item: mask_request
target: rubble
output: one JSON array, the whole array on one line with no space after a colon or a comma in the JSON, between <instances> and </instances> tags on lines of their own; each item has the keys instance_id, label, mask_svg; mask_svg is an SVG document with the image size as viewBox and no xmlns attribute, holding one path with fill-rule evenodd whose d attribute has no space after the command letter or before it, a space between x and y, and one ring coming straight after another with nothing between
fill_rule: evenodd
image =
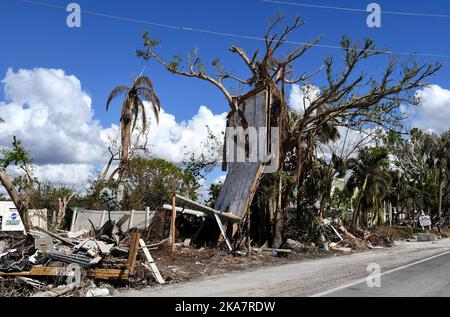
<instances>
[{"instance_id":1,"label":"rubble","mask_svg":"<svg viewBox=\"0 0 450 317\"><path fill-rule=\"evenodd\" d=\"M8 286L0 295L7 296L5 290L10 289L12 295L17 296L15 284L8 281L19 281L28 289L27 294L39 297L48 297L71 296L84 287L91 287L84 295L90 297L107 296L112 292L108 289L97 289L93 283L100 281L133 283L136 279L154 278L159 284L165 282L156 265L144 240L140 239L140 234L136 232L123 233L118 226L124 219L120 219L117 223L110 221L106 222L99 230L86 237L88 233L83 231L72 234L58 234L42 228L33 228L28 236L21 233L1 233L0 237L2 254L0 252L0 280L5 282Z\"/></svg>"},{"instance_id":2,"label":"rubble","mask_svg":"<svg viewBox=\"0 0 450 317\"><path fill-rule=\"evenodd\" d=\"M221 214L214 210L177 195L177 199L183 207L178 207L173 204L171 221L164 223L163 227L171 227L170 231L162 230L160 235L149 223L145 228L135 228L125 231L127 227L126 222L131 223L130 215L122 214L113 220L100 219L101 227L92 226L91 230L82 229L76 232L58 231L52 232L44 228L33 227L26 236L23 232L0 232L0 296L26 296L49 297L71 296L92 297L110 296L114 291L114 287L130 287L137 288L151 285L190 281L205 275L215 275L237 270L333 255L389 246L393 239L380 231L358 231L347 229L339 219L324 219L320 228L320 240L302 242L289 238L278 248L270 248L268 242L258 248L246 244L230 243L221 220L236 220L230 216ZM221 244L206 242L199 244L196 240L197 232L184 234L172 225L177 212L181 215L199 218L204 221L209 217L213 226L220 231L223 240ZM202 210L184 209L187 207L196 208ZM154 220L160 218L155 214Z\"/></svg>"}]
</instances>

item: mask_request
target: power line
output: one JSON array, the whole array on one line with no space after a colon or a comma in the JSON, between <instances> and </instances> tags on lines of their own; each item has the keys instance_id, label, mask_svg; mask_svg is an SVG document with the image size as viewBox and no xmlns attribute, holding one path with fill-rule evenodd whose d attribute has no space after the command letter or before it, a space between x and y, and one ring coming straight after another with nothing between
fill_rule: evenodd
<instances>
[{"instance_id":1,"label":"power line","mask_svg":"<svg viewBox=\"0 0 450 317\"><path fill-rule=\"evenodd\" d=\"M263 41L267 40L264 38L248 35L230 33L198 28L179 26L142 20L138 19L108 14L82 9L82 13L89 15L103 17L122 21L154 26L158 27L184 31L201 33L206 34L225 37L238 38L259 41ZM401 55L440 58L450 58L450 55L443 54L421 53L401 52L386 50L366 50L367 52L378 53L382 53L392 55ZM34 0L17 0L19 1L31 4L59 9L66 10L66 7ZM330 45L317 43L312 45L312 46L321 48L342 50L342 47L337 45ZM283 43L293 45L311 45L310 43L285 40ZM260 0L263 1L270 1L268 0ZM356 49L360 51L363 49Z\"/></svg>"},{"instance_id":2,"label":"power line","mask_svg":"<svg viewBox=\"0 0 450 317\"><path fill-rule=\"evenodd\" d=\"M302 3L284 1L274 0L260 0L260 1L268 3L280 4L296 6L324 9L336 10L356 12L362 12L367 13L367 10L363 9L346 7L330 6L318 5ZM420 13L408 12L390 11L386 11L382 10L381 13L395 15L413 16L428 17L446 18L450 18L450 15L442 14Z\"/></svg>"}]
</instances>

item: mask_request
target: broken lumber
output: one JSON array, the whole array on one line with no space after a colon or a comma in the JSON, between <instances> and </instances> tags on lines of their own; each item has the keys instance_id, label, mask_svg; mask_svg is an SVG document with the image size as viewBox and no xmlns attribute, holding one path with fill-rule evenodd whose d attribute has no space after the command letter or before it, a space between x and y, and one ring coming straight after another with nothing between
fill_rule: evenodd
<instances>
[{"instance_id":1,"label":"broken lumber","mask_svg":"<svg viewBox=\"0 0 450 317\"><path fill-rule=\"evenodd\" d=\"M230 220L236 222L238 222L242 219L230 213L221 212L210 207L200 204L182 196L178 195L175 195L176 199L198 210L209 214L216 215L227 220Z\"/></svg>"},{"instance_id":2,"label":"broken lumber","mask_svg":"<svg viewBox=\"0 0 450 317\"><path fill-rule=\"evenodd\" d=\"M30 271L26 272L22 272L6 273L0 272L0 276L22 276L45 277L52 277L65 276L72 273L64 267L38 267L33 267ZM90 270L87 275L95 279L102 280L127 280L129 277L129 271L126 267L121 269L98 269Z\"/></svg>"},{"instance_id":3,"label":"broken lumber","mask_svg":"<svg viewBox=\"0 0 450 317\"><path fill-rule=\"evenodd\" d=\"M221 220L219 216L216 214L214 214L214 216L221 232L222 236L226 242L227 246L231 253L233 250L233 248L231 244L226 235L226 233Z\"/></svg>"},{"instance_id":4,"label":"broken lumber","mask_svg":"<svg viewBox=\"0 0 450 317\"><path fill-rule=\"evenodd\" d=\"M131 244L129 250L129 255L127 264L128 264L129 273L131 276L134 275L136 266L137 255L139 248L140 234L138 233L133 233Z\"/></svg>"},{"instance_id":5,"label":"broken lumber","mask_svg":"<svg viewBox=\"0 0 450 317\"><path fill-rule=\"evenodd\" d=\"M174 252L176 247L175 248L176 238L176 199L175 195L172 199L172 210L171 229L171 251Z\"/></svg>"},{"instance_id":6,"label":"broken lumber","mask_svg":"<svg viewBox=\"0 0 450 317\"><path fill-rule=\"evenodd\" d=\"M156 281L160 284L165 284L165 282L160 273L148 249L144 240L140 238L140 245L142 249L148 263L148 265L146 264L143 265L148 268L152 273Z\"/></svg>"},{"instance_id":7,"label":"broken lumber","mask_svg":"<svg viewBox=\"0 0 450 317\"><path fill-rule=\"evenodd\" d=\"M266 248L261 251L266 252L277 253L284 254L291 254L292 252L292 250L284 249L276 249Z\"/></svg>"}]
</instances>

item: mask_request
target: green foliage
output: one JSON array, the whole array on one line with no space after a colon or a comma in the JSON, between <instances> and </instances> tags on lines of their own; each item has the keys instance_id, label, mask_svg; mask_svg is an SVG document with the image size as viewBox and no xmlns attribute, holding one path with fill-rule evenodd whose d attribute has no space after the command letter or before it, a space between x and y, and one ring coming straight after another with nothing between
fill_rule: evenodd
<instances>
[{"instance_id":1,"label":"green foliage","mask_svg":"<svg viewBox=\"0 0 450 317\"><path fill-rule=\"evenodd\" d=\"M206 203L206 205L212 208L214 208L219 195L221 190L223 186L222 182L218 182L216 183L212 183L208 191L209 198Z\"/></svg>"},{"instance_id":2,"label":"green foliage","mask_svg":"<svg viewBox=\"0 0 450 317\"><path fill-rule=\"evenodd\" d=\"M49 182L45 182L41 183L37 183L34 188L30 196L30 206L34 209L48 209L50 212L58 209L58 200L64 198L71 196L72 194L76 192L74 188L66 186L56 186ZM74 202L77 198L75 196Z\"/></svg>"},{"instance_id":3,"label":"green foliage","mask_svg":"<svg viewBox=\"0 0 450 317\"><path fill-rule=\"evenodd\" d=\"M131 160L127 167L126 175L127 183L124 200L122 206L124 210L140 209L148 207L154 210L163 206L163 204L170 203L172 197L176 194L180 194L188 197L192 199L197 199L196 191L198 184L190 171L185 171L173 164L162 159L150 159L137 157Z\"/></svg>"},{"instance_id":4,"label":"green foliage","mask_svg":"<svg viewBox=\"0 0 450 317\"><path fill-rule=\"evenodd\" d=\"M439 200L442 200L442 208L444 212L450 207L448 202L450 194L449 190L450 168L450 130L439 136L431 133L425 133L419 129L413 129L410 133L409 137L405 138L398 134L391 133L387 136L385 141L391 153L395 159L394 162L398 175L394 175L395 183L395 187L392 195L398 207L403 210L407 208L415 208L434 214L438 214ZM440 194L440 187L443 187L442 193Z\"/></svg>"},{"instance_id":5,"label":"green foliage","mask_svg":"<svg viewBox=\"0 0 450 317\"><path fill-rule=\"evenodd\" d=\"M2 156L0 160L0 164L1 168L5 170L9 165L13 164L16 166L21 166L28 165L32 163L32 159L30 155L27 151L22 145L22 141L18 140L14 140L12 149L8 148L1 150Z\"/></svg>"},{"instance_id":6,"label":"green foliage","mask_svg":"<svg viewBox=\"0 0 450 317\"><path fill-rule=\"evenodd\" d=\"M200 154L192 153L185 153L186 158L183 163L186 170L190 171L193 176L199 181L201 180L205 180L207 175L218 165L222 158L223 154L223 139L224 133L222 133L221 137L217 137L211 130L209 126L206 126L208 135L205 141L201 143L201 147Z\"/></svg>"},{"instance_id":7,"label":"green foliage","mask_svg":"<svg viewBox=\"0 0 450 317\"><path fill-rule=\"evenodd\" d=\"M90 177L86 192L84 196L79 198L76 203L88 209L95 210L103 210L103 202L109 197L108 192L112 192L116 185L114 180L106 181L99 181L100 173L99 171Z\"/></svg>"},{"instance_id":8,"label":"green foliage","mask_svg":"<svg viewBox=\"0 0 450 317\"><path fill-rule=\"evenodd\" d=\"M177 70L182 62L182 56L180 55L175 55L173 59L169 63L168 71L169 70Z\"/></svg>"}]
</instances>

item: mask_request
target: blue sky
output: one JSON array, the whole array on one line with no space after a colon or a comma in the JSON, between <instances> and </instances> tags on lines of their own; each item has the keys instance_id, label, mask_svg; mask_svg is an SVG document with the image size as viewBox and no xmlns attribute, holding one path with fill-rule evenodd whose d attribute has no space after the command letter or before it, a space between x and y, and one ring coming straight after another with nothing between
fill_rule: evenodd
<instances>
[{"instance_id":1,"label":"blue sky","mask_svg":"<svg viewBox=\"0 0 450 317\"><path fill-rule=\"evenodd\" d=\"M219 57L228 70L242 74L242 66L237 58L226 49L235 42L251 52L263 43L254 40L183 31L97 16L82 13L82 28L72 29L66 26L67 11L60 9L38 5L18 0L1 0L0 5L0 33L2 43L0 57L0 79L4 78L9 68L14 70L39 68L64 70L66 74L73 75L81 82L82 90L92 98L92 109L100 127L107 128L118 122L119 114L118 104L111 112L105 112L105 102L109 93L115 86L130 83L132 76L139 74L144 64L135 54L136 49L142 48L142 33L146 31L163 42L159 52L168 59L176 54L185 55L197 47L205 62ZM177 0L156 1L130 0L77 0L83 10L165 24L252 36L263 36L267 21L278 11L284 12L288 18L300 14L307 24L288 40L303 42L324 34L321 44L338 45L342 35L348 35L355 40L361 40L365 37L372 37L380 48L386 47L393 51L445 55L450 55L450 18L443 18L382 14L382 28L367 28L366 23L367 13L302 7L268 3L257 0L231 1ZM218 115L228 110L228 104L217 89L199 80L179 77L170 74L153 62L146 67L145 74L153 79L165 111L175 116L177 122L189 120L199 112L199 107L203 105ZM377 1L383 10L422 13L445 14L450 15L450 2L444 1L397 0L393 1ZM310 71L319 67L325 56L340 56L340 51L327 48L314 48L294 66L300 71ZM444 90L438 92L447 98L450 87L449 58L417 57L419 62L441 61L445 67L431 82ZM292 0L303 3L364 9L372 1ZM369 73L377 73L383 69L386 58L376 58L363 69ZM65 6L72 1L51 0L41 0L48 4ZM0 102L9 102L0 88ZM314 84L321 86L320 78Z\"/></svg>"},{"instance_id":2,"label":"blue sky","mask_svg":"<svg viewBox=\"0 0 450 317\"><path fill-rule=\"evenodd\" d=\"M108 92L115 86L129 82L132 74L139 74L143 64L135 55L135 50L142 45L141 33L145 30L163 42L161 53L169 57L177 53L185 54L197 46L206 61L219 56L230 71L241 69L240 62L226 50L235 41L249 50L260 44L256 41L223 37L169 29L87 15L82 15L82 29L68 29L65 24L67 13L62 10L35 5L17 0L2 0L0 4L0 29L3 46L0 62L0 74L4 74L9 66L15 69L39 67L63 69L79 78L84 88L92 96L96 117L105 125L118 120L116 112L106 113L103 108ZM214 30L224 32L259 36L264 33L266 22L280 9L289 17L299 13L306 22L305 27L294 35L293 41L305 41L321 34L325 36L321 43L336 45L343 34L349 34L351 38L360 40L367 36L374 38L380 47L389 47L392 51L444 54L450 55L450 33L445 31L450 29L450 19L440 18L384 15L381 29L369 29L365 23L367 14L363 13L300 7L266 3L256 0L207 1L201 0L181 1L175 0L157 1L127 0L79 0L82 9L149 21ZM228 106L218 91L203 82L174 76L165 72L158 65L152 64L145 71L154 80L165 109L180 119L189 119L196 113L199 105L206 105L216 112L226 111ZM399 1L379 1L383 10L450 14L450 2L436 0L432 1L403 0ZM320 66L323 56L339 54L336 50L316 48L305 57L300 66ZM370 1L328 1L313 1L317 4L345 6L364 9ZM446 66L434 80L438 85L450 87L450 71ZM44 0L48 3L67 5L70 1ZM418 58L426 63L437 58ZM439 59L447 65L450 59Z\"/></svg>"}]
</instances>

